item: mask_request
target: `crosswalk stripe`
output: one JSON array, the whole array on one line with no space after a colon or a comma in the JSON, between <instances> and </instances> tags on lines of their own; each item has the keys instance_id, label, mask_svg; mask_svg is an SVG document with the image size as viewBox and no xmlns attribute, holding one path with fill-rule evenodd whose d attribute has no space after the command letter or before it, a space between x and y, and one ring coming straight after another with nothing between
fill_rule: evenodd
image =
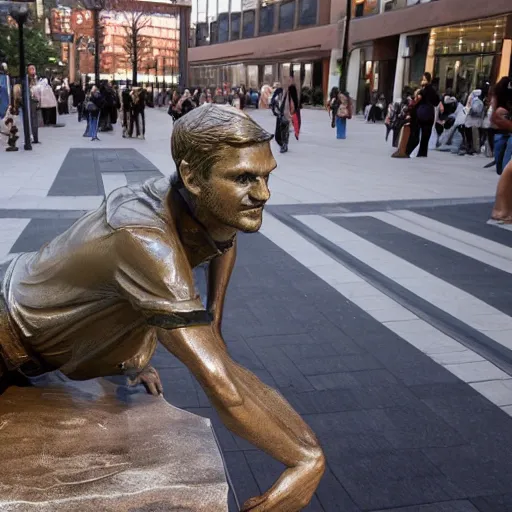
<instances>
[{"instance_id":1,"label":"crosswalk stripe","mask_svg":"<svg viewBox=\"0 0 512 512\"><path fill-rule=\"evenodd\" d=\"M273 216L266 214L261 233L323 280L390 330L443 366L462 380L468 383L512 416L512 380L509 375L476 353L434 327L399 304L324 252ZM330 228L326 238L337 241L341 246L343 239L354 240L354 234L345 230L333 230L330 226L335 224L322 217L316 216L298 216L302 222L307 223L318 233L325 237L324 227ZM507 387L502 387L502 382L506 382L510 387L510 393L503 395ZM482 382L486 383L486 388L479 388Z\"/></svg>"},{"instance_id":2,"label":"crosswalk stripe","mask_svg":"<svg viewBox=\"0 0 512 512\"><path fill-rule=\"evenodd\" d=\"M329 239L345 251L394 281L406 289L507 348L512 350L512 318L486 303L380 247L362 238L348 230L323 217L315 215L295 217L300 221L325 238ZM340 240L346 236L350 241L344 242Z\"/></svg>"},{"instance_id":3,"label":"crosswalk stripe","mask_svg":"<svg viewBox=\"0 0 512 512\"><path fill-rule=\"evenodd\" d=\"M387 212L367 212L361 213L357 216L370 216L397 228L435 243L508 273L512 273L512 248L505 246L501 244L459 229L407 210L395 210Z\"/></svg>"}]
</instances>

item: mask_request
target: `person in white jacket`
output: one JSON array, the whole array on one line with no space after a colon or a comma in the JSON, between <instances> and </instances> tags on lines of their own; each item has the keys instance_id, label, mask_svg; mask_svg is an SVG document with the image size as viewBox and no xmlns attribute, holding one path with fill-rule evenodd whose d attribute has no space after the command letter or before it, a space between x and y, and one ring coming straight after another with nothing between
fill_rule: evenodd
<instances>
[{"instance_id":1,"label":"person in white jacket","mask_svg":"<svg viewBox=\"0 0 512 512\"><path fill-rule=\"evenodd\" d=\"M34 92L38 96L39 103L43 118L43 122L45 126L57 125L57 101L52 88L49 84L47 78L39 79L39 83Z\"/></svg>"}]
</instances>

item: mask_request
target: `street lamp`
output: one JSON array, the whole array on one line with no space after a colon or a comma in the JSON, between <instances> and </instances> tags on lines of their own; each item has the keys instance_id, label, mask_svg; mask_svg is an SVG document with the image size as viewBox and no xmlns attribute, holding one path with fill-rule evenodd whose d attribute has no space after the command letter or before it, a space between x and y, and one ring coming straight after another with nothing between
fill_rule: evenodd
<instances>
[{"instance_id":1,"label":"street lamp","mask_svg":"<svg viewBox=\"0 0 512 512\"><path fill-rule=\"evenodd\" d=\"M349 33L350 27L350 23L352 15L352 4L351 0L346 0L346 12L343 45L342 49L341 68L341 72L339 84L339 88L341 92L345 92L347 85L348 58Z\"/></svg>"},{"instance_id":2,"label":"street lamp","mask_svg":"<svg viewBox=\"0 0 512 512\"><path fill-rule=\"evenodd\" d=\"M31 135L29 115L30 95L28 84L28 78L26 74L25 52L24 43L24 36L23 27L29 16L29 4L24 2L18 2L14 3L9 2L10 6L10 16L18 23L18 44L21 88L22 92L22 106L23 118L24 140L24 150L32 150L31 139Z\"/></svg>"},{"instance_id":3,"label":"street lamp","mask_svg":"<svg viewBox=\"0 0 512 512\"><path fill-rule=\"evenodd\" d=\"M94 39L95 41L95 57L94 61L95 77L95 82L96 86L99 86L100 78L100 62L99 58L100 48L100 34L99 15L100 11L104 9L105 5L105 0L83 0L85 7L93 12Z\"/></svg>"}]
</instances>

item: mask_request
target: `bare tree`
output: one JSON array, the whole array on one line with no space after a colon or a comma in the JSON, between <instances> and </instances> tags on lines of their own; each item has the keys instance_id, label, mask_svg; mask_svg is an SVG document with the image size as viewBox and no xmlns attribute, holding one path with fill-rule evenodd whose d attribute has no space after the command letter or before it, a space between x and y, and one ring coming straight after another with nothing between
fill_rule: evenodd
<instances>
[{"instance_id":1,"label":"bare tree","mask_svg":"<svg viewBox=\"0 0 512 512\"><path fill-rule=\"evenodd\" d=\"M123 14L127 24L124 28L126 35L124 49L132 66L132 82L133 86L137 86L137 77L138 67L141 62L146 60L151 50L151 42L150 38L142 34L143 29L151 25L151 17L145 12L124 12Z\"/></svg>"}]
</instances>

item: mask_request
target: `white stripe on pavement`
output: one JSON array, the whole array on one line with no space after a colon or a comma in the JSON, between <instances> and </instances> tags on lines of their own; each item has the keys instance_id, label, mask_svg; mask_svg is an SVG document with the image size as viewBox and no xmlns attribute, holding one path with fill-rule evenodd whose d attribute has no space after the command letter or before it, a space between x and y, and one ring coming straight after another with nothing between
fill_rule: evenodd
<instances>
[{"instance_id":1,"label":"white stripe on pavement","mask_svg":"<svg viewBox=\"0 0 512 512\"><path fill-rule=\"evenodd\" d=\"M323 237L331 240L342 249L358 259L399 284L406 289L441 309L485 335L512 350L512 318L484 302L399 257L356 235L352 232L323 217L316 215L295 217ZM348 240L343 242L343 236Z\"/></svg>"},{"instance_id":2,"label":"white stripe on pavement","mask_svg":"<svg viewBox=\"0 0 512 512\"><path fill-rule=\"evenodd\" d=\"M447 248L508 273L512 273L512 248L508 247L496 242L442 223L408 210L396 210L387 212L373 212L359 213L358 216L370 216L402 230L443 246ZM342 213L335 216L344 216Z\"/></svg>"},{"instance_id":3,"label":"white stripe on pavement","mask_svg":"<svg viewBox=\"0 0 512 512\"><path fill-rule=\"evenodd\" d=\"M443 333L418 317L325 253L287 226L270 215L266 214L261 233L297 260L355 304L390 330L427 355L465 382L475 384L475 388L490 400L503 408L508 414L512 415L512 385L508 396L507 387L503 388L502 382L512 383L510 376L479 355ZM353 241L354 233L333 231L328 239L343 242L343 237ZM483 382L487 383L485 389L478 389L478 385ZM316 228L322 227L319 222L315 219Z\"/></svg>"}]
</instances>

